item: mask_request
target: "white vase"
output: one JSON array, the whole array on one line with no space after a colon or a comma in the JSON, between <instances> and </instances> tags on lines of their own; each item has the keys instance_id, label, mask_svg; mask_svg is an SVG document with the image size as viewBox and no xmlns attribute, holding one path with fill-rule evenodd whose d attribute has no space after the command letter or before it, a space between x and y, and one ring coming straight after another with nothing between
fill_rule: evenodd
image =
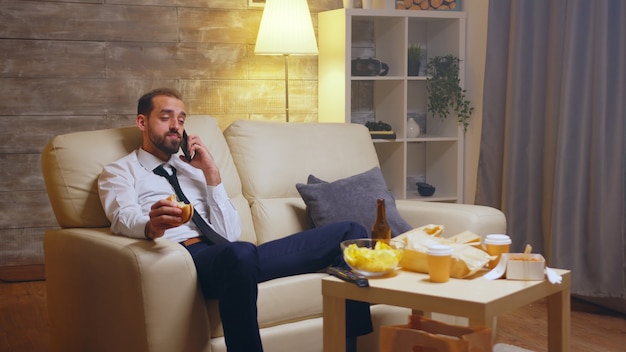
<instances>
[{"instance_id":1,"label":"white vase","mask_svg":"<svg viewBox=\"0 0 626 352\"><path fill-rule=\"evenodd\" d=\"M408 119L407 124L407 130L406 132L407 138L415 138L419 136L421 132L420 130L420 126L419 125L413 117L412 117Z\"/></svg>"}]
</instances>

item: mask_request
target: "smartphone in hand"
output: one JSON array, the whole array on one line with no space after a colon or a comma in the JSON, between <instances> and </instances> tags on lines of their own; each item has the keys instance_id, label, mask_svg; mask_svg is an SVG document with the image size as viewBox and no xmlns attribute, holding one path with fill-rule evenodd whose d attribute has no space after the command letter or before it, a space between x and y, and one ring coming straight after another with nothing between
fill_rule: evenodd
<instances>
[{"instance_id":1,"label":"smartphone in hand","mask_svg":"<svg viewBox=\"0 0 626 352\"><path fill-rule=\"evenodd\" d=\"M183 130L183 134L180 148L181 148L185 157L188 162L191 162L192 158L192 156L189 152L188 147L188 136L185 130Z\"/></svg>"}]
</instances>

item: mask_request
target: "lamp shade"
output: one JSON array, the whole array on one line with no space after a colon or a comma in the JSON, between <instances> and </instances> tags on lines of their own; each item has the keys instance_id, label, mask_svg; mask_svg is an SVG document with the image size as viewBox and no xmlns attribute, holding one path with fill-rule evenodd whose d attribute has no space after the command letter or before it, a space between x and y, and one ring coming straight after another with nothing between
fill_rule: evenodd
<instances>
[{"instance_id":1,"label":"lamp shade","mask_svg":"<svg viewBox=\"0 0 626 352\"><path fill-rule=\"evenodd\" d=\"M266 55L317 55L318 51L309 8L306 0L267 0L265 5L257 38L255 49L255 54Z\"/></svg>"}]
</instances>

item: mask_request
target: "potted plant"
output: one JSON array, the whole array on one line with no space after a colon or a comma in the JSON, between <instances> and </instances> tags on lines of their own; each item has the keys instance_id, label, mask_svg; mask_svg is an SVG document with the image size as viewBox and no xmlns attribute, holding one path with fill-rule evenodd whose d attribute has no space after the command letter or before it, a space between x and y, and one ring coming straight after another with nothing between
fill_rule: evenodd
<instances>
[{"instance_id":1,"label":"potted plant","mask_svg":"<svg viewBox=\"0 0 626 352\"><path fill-rule=\"evenodd\" d=\"M421 63L421 59L423 52L423 47L419 44L410 44L408 48L408 76L419 76L419 72Z\"/></svg>"},{"instance_id":2,"label":"potted plant","mask_svg":"<svg viewBox=\"0 0 626 352\"><path fill-rule=\"evenodd\" d=\"M471 105L471 102L465 98L466 90L461 87L459 75L460 69L459 64L461 59L451 54L443 56L436 56L431 58L428 63L425 71L427 78L427 82L426 86L428 98L427 110L437 117L443 119L447 118L451 111L457 114L458 123L463 125L465 132L469 124L469 119L474 109Z\"/></svg>"}]
</instances>

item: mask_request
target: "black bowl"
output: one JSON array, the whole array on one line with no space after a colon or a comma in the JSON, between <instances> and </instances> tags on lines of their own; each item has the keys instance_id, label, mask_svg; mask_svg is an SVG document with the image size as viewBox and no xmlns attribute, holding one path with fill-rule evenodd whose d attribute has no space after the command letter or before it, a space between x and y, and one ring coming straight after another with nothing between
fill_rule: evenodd
<instances>
[{"instance_id":1,"label":"black bowl","mask_svg":"<svg viewBox=\"0 0 626 352\"><path fill-rule=\"evenodd\" d=\"M422 182L418 182L416 183L418 192L421 196L425 196L425 197L433 195L435 191L435 187L427 183Z\"/></svg>"}]
</instances>

